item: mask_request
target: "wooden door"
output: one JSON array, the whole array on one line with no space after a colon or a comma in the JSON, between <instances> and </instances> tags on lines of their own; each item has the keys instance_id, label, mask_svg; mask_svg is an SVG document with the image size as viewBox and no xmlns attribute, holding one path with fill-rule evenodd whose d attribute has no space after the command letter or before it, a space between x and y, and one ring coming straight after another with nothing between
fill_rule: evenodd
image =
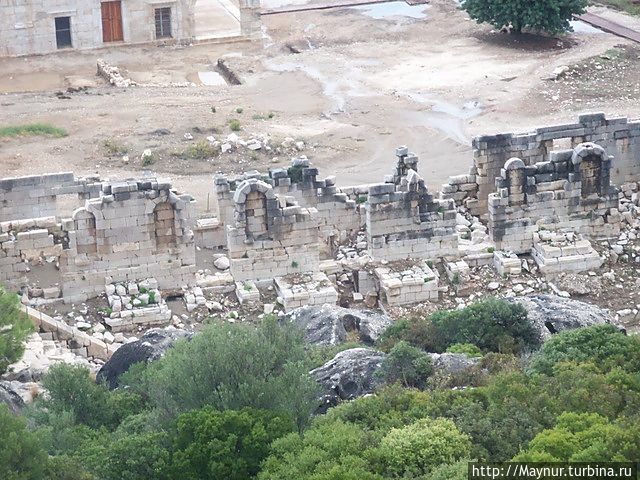
<instances>
[{"instance_id":1,"label":"wooden door","mask_svg":"<svg viewBox=\"0 0 640 480\"><path fill-rule=\"evenodd\" d=\"M103 37L103 42L115 42L124 40L123 35L122 13L121 8L121 1L108 1L101 4Z\"/></svg>"}]
</instances>

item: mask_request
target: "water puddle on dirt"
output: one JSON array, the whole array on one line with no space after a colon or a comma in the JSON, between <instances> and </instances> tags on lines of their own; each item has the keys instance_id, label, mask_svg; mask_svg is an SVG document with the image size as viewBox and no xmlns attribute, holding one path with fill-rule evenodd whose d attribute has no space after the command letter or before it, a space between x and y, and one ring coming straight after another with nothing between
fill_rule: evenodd
<instances>
[{"instance_id":1,"label":"water puddle on dirt","mask_svg":"<svg viewBox=\"0 0 640 480\"><path fill-rule=\"evenodd\" d=\"M581 34L601 34L605 32L583 21L576 20L574 21L570 21L571 26L573 29L574 33Z\"/></svg>"},{"instance_id":2,"label":"water puddle on dirt","mask_svg":"<svg viewBox=\"0 0 640 480\"><path fill-rule=\"evenodd\" d=\"M412 6L403 1L398 1L396 2L390 2L380 3L351 7L352 9L361 11L365 15L377 20L395 17L403 17L415 19L423 19L427 17L425 10L429 7L421 5Z\"/></svg>"},{"instance_id":3,"label":"water puddle on dirt","mask_svg":"<svg viewBox=\"0 0 640 480\"><path fill-rule=\"evenodd\" d=\"M372 96L376 96L378 93L364 85L364 75L359 66L365 66L377 63L364 61L360 62L352 62L352 65L345 66L346 70L342 75L334 75L323 73L319 67L314 66L301 63L289 62L278 62L271 60L265 62L265 66L272 71L281 72L302 72L322 86L323 95L330 99L333 104L329 115L344 112L348 98Z\"/></svg>"},{"instance_id":4,"label":"water puddle on dirt","mask_svg":"<svg viewBox=\"0 0 640 480\"><path fill-rule=\"evenodd\" d=\"M223 77L218 72L210 71L202 71L198 73L198 78L202 84L202 85L207 86L223 86L228 84Z\"/></svg>"}]
</instances>

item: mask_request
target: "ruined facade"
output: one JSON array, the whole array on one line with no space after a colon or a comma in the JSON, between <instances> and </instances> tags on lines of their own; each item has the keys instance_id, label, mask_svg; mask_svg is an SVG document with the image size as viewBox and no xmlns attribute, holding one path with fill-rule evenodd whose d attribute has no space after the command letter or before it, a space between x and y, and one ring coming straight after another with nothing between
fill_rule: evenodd
<instances>
[{"instance_id":1,"label":"ruined facade","mask_svg":"<svg viewBox=\"0 0 640 480\"><path fill-rule=\"evenodd\" d=\"M14 219L0 222L0 280L14 290L29 285L30 280L37 280L39 296L52 299L62 296L67 301L83 301L104 291L106 284L155 277L162 288L173 288L192 283L195 272L195 247L192 229L193 221L193 199L188 195L178 195L171 191L169 183L155 180L131 181L110 183L84 179L74 179L72 173L7 179L0 181L0 201L8 207L3 210L3 219L7 210ZM72 205L69 216L57 214L59 195L73 193L81 206ZM55 264L58 270L53 275L45 271L48 264ZM35 218L26 218L33 213ZM26 201L20 202L18 195Z\"/></svg>"},{"instance_id":2,"label":"ruined facade","mask_svg":"<svg viewBox=\"0 0 640 480\"><path fill-rule=\"evenodd\" d=\"M406 258L425 259L434 259L445 257L457 256L456 213L453 200L439 200L428 192L424 181L412 167L416 167L417 160L405 147L397 150L398 159L396 173L393 178L394 183L385 183L370 186L366 208L366 228L368 239L369 254L374 259L398 260ZM415 159L408 167L405 159L409 156Z\"/></svg>"},{"instance_id":3,"label":"ruined facade","mask_svg":"<svg viewBox=\"0 0 640 480\"><path fill-rule=\"evenodd\" d=\"M613 158L610 174L612 182L617 185L636 181L640 176L640 120L630 121L626 118L617 118L607 119L605 113L595 113L580 116L577 123L538 128L534 132L519 134L509 133L479 136L473 140L474 156L472 168L468 175L453 177L449 183L443 186L442 194L448 198L455 198L457 204L467 207L473 215L486 217L488 213L488 195L496 191L495 181L507 161L512 158L519 158L526 166L550 160L553 151L571 149L581 143L590 142L600 145Z\"/></svg>"},{"instance_id":4,"label":"ruined facade","mask_svg":"<svg viewBox=\"0 0 640 480\"><path fill-rule=\"evenodd\" d=\"M0 57L50 53L65 48L82 49L97 48L121 43L134 44L154 42L173 43L189 43L210 38L237 36L253 37L260 32L259 0L168 0L86 1L72 2L67 0L47 1L16 0L0 4Z\"/></svg>"},{"instance_id":5,"label":"ruined facade","mask_svg":"<svg viewBox=\"0 0 640 480\"><path fill-rule=\"evenodd\" d=\"M507 161L496 181L497 192L490 194L488 198L490 235L497 248L518 253L530 252L533 242L533 234L545 230L569 230L593 239L617 237L620 231L620 216L618 212L618 190L610 184L611 159L602 147L591 143L582 143L574 149L552 152L549 161L541 162L526 166L521 159L513 158Z\"/></svg>"}]
</instances>

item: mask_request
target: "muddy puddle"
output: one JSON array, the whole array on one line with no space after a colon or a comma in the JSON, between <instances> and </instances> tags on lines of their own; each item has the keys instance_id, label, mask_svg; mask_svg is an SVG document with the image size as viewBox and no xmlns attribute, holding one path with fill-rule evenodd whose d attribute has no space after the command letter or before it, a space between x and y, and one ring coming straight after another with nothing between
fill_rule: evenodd
<instances>
[{"instance_id":1,"label":"muddy puddle","mask_svg":"<svg viewBox=\"0 0 640 480\"><path fill-rule=\"evenodd\" d=\"M421 5L412 6L403 1L397 1L395 2L390 2L371 4L351 7L351 9L359 11L363 14L377 20L400 18L421 19L427 18L426 10L429 6Z\"/></svg>"}]
</instances>

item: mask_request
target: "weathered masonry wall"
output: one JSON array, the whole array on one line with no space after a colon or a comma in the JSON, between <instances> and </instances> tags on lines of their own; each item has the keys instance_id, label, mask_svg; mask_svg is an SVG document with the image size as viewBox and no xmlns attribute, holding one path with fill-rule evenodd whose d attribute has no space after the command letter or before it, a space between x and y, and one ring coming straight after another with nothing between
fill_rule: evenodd
<instances>
[{"instance_id":1,"label":"weathered masonry wall","mask_svg":"<svg viewBox=\"0 0 640 480\"><path fill-rule=\"evenodd\" d=\"M527 165L550 160L551 151L575 147L580 143L591 142L602 146L614 159L611 169L611 179L614 184L636 181L640 175L640 121L630 121L625 118L617 118L607 119L603 112L579 116L578 123L539 128L529 134L505 134L480 136L473 140L474 155L474 167L471 173L475 175L474 181L477 185L477 202L472 202L470 208L472 215L487 215L489 194L495 191L494 179L500 175L500 171L508 160L513 157L519 158ZM474 189L466 186L468 194L460 194L456 200L457 204L463 205L466 199L473 199L475 195ZM445 190L462 191L456 188L445 187L442 193L449 193Z\"/></svg>"},{"instance_id":2,"label":"weathered masonry wall","mask_svg":"<svg viewBox=\"0 0 640 480\"><path fill-rule=\"evenodd\" d=\"M618 211L618 189L610 185L611 161L602 147L591 143L584 143L571 150L553 152L549 161L541 162L528 166L520 159L514 158L507 161L496 181L497 193L489 194L489 231L492 239L498 249L521 253L530 252L534 242L534 234L540 230L554 230L567 229L591 238L603 238L618 237L620 230L620 215Z\"/></svg>"},{"instance_id":3,"label":"weathered masonry wall","mask_svg":"<svg viewBox=\"0 0 640 480\"><path fill-rule=\"evenodd\" d=\"M254 178L241 182L237 187L234 194L235 209L234 214L234 224L226 226L231 272L236 282L270 280L281 276L319 271L318 223L315 218L316 210L312 208L304 208L284 197L276 197L273 187L262 181Z\"/></svg>"},{"instance_id":4,"label":"weathered masonry wall","mask_svg":"<svg viewBox=\"0 0 640 480\"><path fill-rule=\"evenodd\" d=\"M74 1L64 0L11 0L0 2L0 56L13 56L48 53L57 51L55 21L56 17L70 17L70 21L72 48L85 49L114 45L114 43L103 43L101 2L85 0ZM124 43L143 43L155 41L155 9L166 7L171 9L171 20L172 40L190 40L192 36L193 20L190 5L194 1L178 0L159 1L155 0L122 0L121 5Z\"/></svg>"},{"instance_id":5,"label":"weathered masonry wall","mask_svg":"<svg viewBox=\"0 0 640 480\"><path fill-rule=\"evenodd\" d=\"M456 231L456 213L453 201L436 199L428 192L423 179L413 169L403 170L399 168L400 173L393 178L399 183L386 183L370 186L366 207L366 226L369 254L374 259L398 260L407 258L422 259L432 259L458 255L458 247ZM402 148L398 150L398 163L404 165L408 152L406 148Z\"/></svg>"},{"instance_id":6,"label":"weathered masonry wall","mask_svg":"<svg viewBox=\"0 0 640 480\"><path fill-rule=\"evenodd\" d=\"M247 180L259 180L271 186L275 195L289 197L290 202L296 200L300 207L317 209L314 216L318 224L320 238L327 244L334 238L344 240L347 236L355 234L364 224L364 216L361 212L367 193L367 188L363 187L339 188L335 186L335 178L329 177L323 180L317 180L318 170L310 166L309 161L305 158L293 160L291 169L272 168L267 175L261 175L258 171L248 172L240 178L230 178L223 175L216 176L214 180L214 190L218 211L218 224L233 224L236 207L234 197L238 185Z\"/></svg>"},{"instance_id":7,"label":"weathered masonry wall","mask_svg":"<svg viewBox=\"0 0 640 480\"><path fill-rule=\"evenodd\" d=\"M70 211L84 204L85 199L98 197L102 187L98 177L75 178L72 172L0 179L0 210L2 214L0 221L9 220L17 220L50 216L54 216L65 207ZM69 203L63 204L63 195L68 195Z\"/></svg>"},{"instance_id":8,"label":"weathered masonry wall","mask_svg":"<svg viewBox=\"0 0 640 480\"><path fill-rule=\"evenodd\" d=\"M75 210L72 218L63 221L63 228L68 234L68 248L64 251L60 263L64 296L70 298L87 298L104 290L106 283L132 281L154 277L161 289L174 288L195 283L195 247L192 227L194 223L193 210L194 200L188 195L179 196L171 191L169 183L158 181L127 181L103 185L102 197L86 201L85 207Z\"/></svg>"}]
</instances>

